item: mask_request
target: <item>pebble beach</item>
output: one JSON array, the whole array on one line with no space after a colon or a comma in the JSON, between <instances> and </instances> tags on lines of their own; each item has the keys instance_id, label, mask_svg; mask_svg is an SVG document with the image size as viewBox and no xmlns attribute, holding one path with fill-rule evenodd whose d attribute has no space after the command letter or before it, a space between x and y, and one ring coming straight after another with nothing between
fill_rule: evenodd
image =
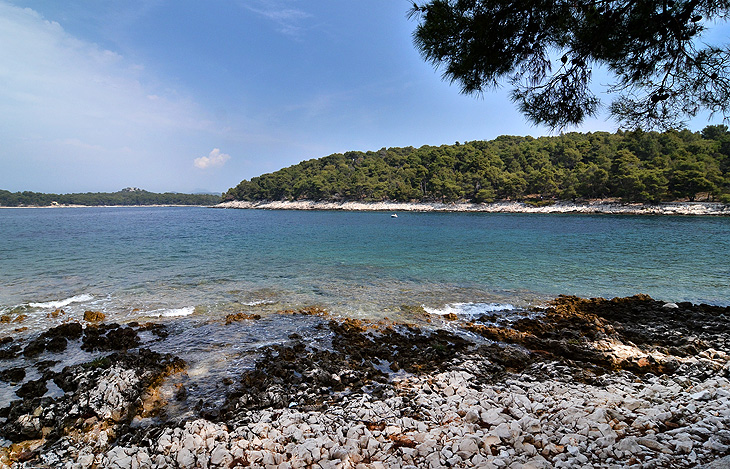
<instances>
[{"instance_id":1,"label":"pebble beach","mask_svg":"<svg viewBox=\"0 0 730 469\"><path fill-rule=\"evenodd\" d=\"M721 203L701 202L675 202L656 204L624 203L608 201L568 202L562 201L547 205L537 205L511 201L488 203L429 203L425 202L413 203L385 202L331 202L302 200L304 201L259 201L255 202L239 201L226 201L214 207L221 208L284 210L338 210L361 211L424 212L470 212L493 213L575 213L598 214L659 215L703 215L726 216L730 215L730 206Z\"/></svg>"}]
</instances>

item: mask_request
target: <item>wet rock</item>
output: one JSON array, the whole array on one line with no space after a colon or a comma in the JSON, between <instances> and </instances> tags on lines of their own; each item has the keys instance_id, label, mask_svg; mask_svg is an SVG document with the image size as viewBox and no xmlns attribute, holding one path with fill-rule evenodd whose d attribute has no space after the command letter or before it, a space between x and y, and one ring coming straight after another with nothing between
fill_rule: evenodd
<instances>
[{"instance_id":1,"label":"wet rock","mask_svg":"<svg viewBox=\"0 0 730 469\"><path fill-rule=\"evenodd\" d=\"M120 326L119 324L111 323L113 324L90 325L85 328L81 348L87 351L93 351L98 350L102 351L123 350L134 348L140 345L141 341L136 330L131 327Z\"/></svg>"},{"instance_id":2,"label":"wet rock","mask_svg":"<svg viewBox=\"0 0 730 469\"><path fill-rule=\"evenodd\" d=\"M6 347L0 348L0 360L10 359L15 358L20 354L23 348L20 344L15 343L11 343L10 345Z\"/></svg>"},{"instance_id":3,"label":"wet rock","mask_svg":"<svg viewBox=\"0 0 730 469\"><path fill-rule=\"evenodd\" d=\"M45 346L48 351L57 353L65 350L67 346L67 342L66 338L62 337L54 337L48 341Z\"/></svg>"},{"instance_id":4,"label":"wet rock","mask_svg":"<svg viewBox=\"0 0 730 469\"><path fill-rule=\"evenodd\" d=\"M16 383L20 382L25 378L26 372L23 367L15 367L0 371L0 380L12 383Z\"/></svg>"},{"instance_id":5,"label":"wet rock","mask_svg":"<svg viewBox=\"0 0 730 469\"><path fill-rule=\"evenodd\" d=\"M43 336L29 342L23 350L23 355L27 357L35 357L41 354L45 350L46 346L46 340Z\"/></svg>"},{"instance_id":6,"label":"wet rock","mask_svg":"<svg viewBox=\"0 0 730 469\"><path fill-rule=\"evenodd\" d=\"M16 391L16 395L22 398L27 398L40 397L44 395L47 391L47 387L44 379L37 380L29 381L25 383Z\"/></svg>"},{"instance_id":7,"label":"wet rock","mask_svg":"<svg viewBox=\"0 0 730 469\"><path fill-rule=\"evenodd\" d=\"M46 350L53 352L60 352L66 349L67 340L74 340L81 337L82 327L79 323L72 322L60 325L50 329L29 342L23 350L23 355L30 358L38 356Z\"/></svg>"},{"instance_id":8,"label":"wet rock","mask_svg":"<svg viewBox=\"0 0 730 469\"><path fill-rule=\"evenodd\" d=\"M149 322L143 324L139 324L134 322L127 325L130 327L135 328L138 332L145 331L151 332L154 335L161 339L163 339L169 336L167 329L164 324Z\"/></svg>"},{"instance_id":9,"label":"wet rock","mask_svg":"<svg viewBox=\"0 0 730 469\"><path fill-rule=\"evenodd\" d=\"M645 295L639 295L629 298L601 299L587 299L563 296L557 298L540 316L520 319L509 328L472 323L465 328L497 342L518 344L530 350L532 359L556 359L579 364L582 370L589 370L593 375L615 370L624 369L641 374L673 374L680 365L679 358L697 354L700 348L726 343L728 327L721 319L728 309L703 305L680 304L677 308L663 308L664 304ZM573 376L579 379L591 379L590 375L580 372Z\"/></svg>"},{"instance_id":10,"label":"wet rock","mask_svg":"<svg viewBox=\"0 0 730 469\"><path fill-rule=\"evenodd\" d=\"M89 310L84 312L84 319L85 321L94 322L99 322L103 321L106 317L104 313L97 311L93 311Z\"/></svg>"},{"instance_id":11,"label":"wet rock","mask_svg":"<svg viewBox=\"0 0 730 469\"><path fill-rule=\"evenodd\" d=\"M78 339L82 336L83 328L81 324L77 322L68 322L70 323L65 323L50 329L42 335L49 338L58 337L62 337L68 340L74 340Z\"/></svg>"}]
</instances>

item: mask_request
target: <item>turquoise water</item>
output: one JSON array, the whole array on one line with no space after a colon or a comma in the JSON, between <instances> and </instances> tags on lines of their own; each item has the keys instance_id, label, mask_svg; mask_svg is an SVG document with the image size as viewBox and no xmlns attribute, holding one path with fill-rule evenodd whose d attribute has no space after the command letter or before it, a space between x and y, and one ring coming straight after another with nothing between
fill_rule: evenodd
<instances>
[{"instance_id":1,"label":"turquoise water","mask_svg":"<svg viewBox=\"0 0 730 469\"><path fill-rule=\"evenodd\" d=\"M539 304L559 294L611 297L645 293L662 300L730 304L730 219L706 217L505 214L401 213L397 219L381 212L265 211L157 207L153 208L88 208L10 209L0 211L0 312L23 311L28 317L62 307L68 314L94 308L122 320L143 317L223 314L253 308L286 309L318 304L342 315L378 316L392 314L403 304L441 308L453 303L506 304L521 306Z\"/></svg>"},{"instance_id":2,"label":"turquoise water","mask_svg":"<svg viewBox=\"0 0 730 469\"><path fill-rule=\"evenodd\" d=\"M84 310L103 311L110 322L155 321L166 323L170 336L161 342L145 336L146 346L178 355L188 362L186 386L192 399L221 400L222 392L215 387L221 377L234 377L253 363L261 346L284 341L293 333L327 343L327 329L318 328L321 318L276 313L281 310L320 305L334 315L367 318L392 318L416 321L401 306L423 306L431 313L453 312L468 317L492 311L504 320L531 313L522 308L543 304L560 294L612 297L646 293L658 299L730 305L730 218L584 215L400 213L398 218L380 212L266 211L158 207L154 208L69 208L0 210L0 315L0 336L28 337L66 320L82 320ZM35 362L49 358L47 354L37 358L20 357L0 362L0 369L22 366L29 370L26 380L38 378ZM95 356L71 347L61 354L50 354L58 363L57 368L90 360ZM263 319L225 324L225 315L238 312L259 313ZM12 400L19 385L0 382L0 403ZM59 307L64 314L51 315Z\"/></svg>"}]
</instances>

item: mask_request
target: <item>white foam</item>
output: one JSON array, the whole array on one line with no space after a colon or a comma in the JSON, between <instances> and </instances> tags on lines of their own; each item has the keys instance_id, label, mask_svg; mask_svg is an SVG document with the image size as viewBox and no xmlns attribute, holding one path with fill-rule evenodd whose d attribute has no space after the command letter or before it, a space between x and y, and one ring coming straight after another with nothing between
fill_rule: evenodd
<instances>
[{"instance_id":1,"label":"white foam","mask_svg":"<svg viewBox=\"0 0 730 469\"><path fill-rule=\"evenodd\" d=\"M161 309L150 311L147 313L149 316L160 317L178 317L187 316L193 314L195 308L192 305L187 307L180 308L174 309Z\"/></svg>"},{"instance_id":2,"label":"white foam","mask_svg":"<svg viewBox=\"0 0 730 469\"><path fill-rule=\"evenodd\" d=\"M251 302L241 303L245 306L257 306L270 304L274 304L276 302L269 300L256 300Z\"/></svg>"},{"instance_id":3,"label":"white foam","mask_svg":"<svg viewBox=\"0 0 730 469\"><path fill-rule=\"evenodd\" d=\"M511 304L493 303L454 303L452 304L447 304L440 308L430 308L424 306L424 310L430 314L439 315L455 314L459 316L464 316L472 318L475 318L485 314L511 311L516 308Z\"/></svg>"},{"instance_id":4,"label":"white foam","mask_svg":"<svg viewBox=\"0 0 730 469\"><path fill-rule=\"evenodd\" d=\"M29 303L28 306L35 308L48 309L46 308L55 309L61 308L73 303L80 302L84 302L92 300L94 297L89 294L83 294L60 300L41 303Z\"/></svg>"}]
</instances>

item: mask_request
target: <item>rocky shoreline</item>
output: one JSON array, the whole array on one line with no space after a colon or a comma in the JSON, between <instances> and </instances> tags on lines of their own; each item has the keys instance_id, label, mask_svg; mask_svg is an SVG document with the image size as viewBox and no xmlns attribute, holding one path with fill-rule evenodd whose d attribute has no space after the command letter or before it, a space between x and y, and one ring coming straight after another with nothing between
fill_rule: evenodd
<instances>
[{"instance_id":1,"label":"rocky shoreline","mask_svg":"<svg viewBox=\"0 0 730 469\"><path fill-rule=\"evenodd\" d=\"M0 337L0 379L18 384L17 398L0 410L0 464L8 467L131 468L183 467L326 468L416 468L427 467L550 468L555 467L642 468L728 467L730 455L730 308L661 302L642 295L611 300L559 297L546 307L509 322L488 314L480 317L432 316L417 306L409 309L422 323L371 322L339 318L317 308L276 313L291 319L314 320L329 340L316 342L296 334L259 350L254 365L235 378L220 382L225 398L220 405L190 398L183 383L187 365L175 356L152 351L140 337L163 338L167 332L162 324L63 324L27 340ZM101 353L95 361L56 369L50 363L58 349L76 346ZM32 357L41 378L26 381L24 370L3 368L3 360ZM224 324L255 324L261 317L231 314ZM191 410L185 418L170 418L171 406L185 406Z\"/></svg>"},{"instance_id":2,"label":"rocky shoreline","mask_svg":"<svg viewBox=\"0 0 730 469\"><path fill-rule=\"evenodd\" d=\"M417 212L472 212L495 213L574 213L597 214L658 215L695 215L730 216L730 206L721 203L701 202L672 202L657 204L624 203L608 201L570 202L558 202L548 205L533 205L528 203L508 201L489 203L424 203L374 202L329 202L305 200L301 201L259 201L255 202L239 201L229 201L216 205L215 208L257 209L276 210L327 210L360 211Z\"/></svg>"}]
</instances>

